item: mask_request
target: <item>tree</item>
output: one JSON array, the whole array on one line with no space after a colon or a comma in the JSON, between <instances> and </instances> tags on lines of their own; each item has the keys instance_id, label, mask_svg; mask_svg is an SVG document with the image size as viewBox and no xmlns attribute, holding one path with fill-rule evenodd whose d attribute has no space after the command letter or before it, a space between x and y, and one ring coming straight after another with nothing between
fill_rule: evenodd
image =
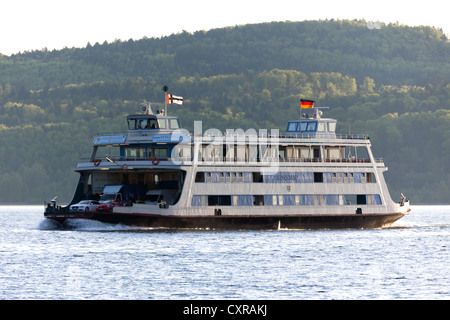
<instances>
[{"instance_id":1,"label":"tree","mask_svg":"<svg viewBox=\"0 0 450 320\"><path fill-rule=\"evenodd\" d=\"M373 93L375 87L375 83L373 79L369 77L365 77L361 88L363 92L368 93Z\"/></svg>"}]
</instances>

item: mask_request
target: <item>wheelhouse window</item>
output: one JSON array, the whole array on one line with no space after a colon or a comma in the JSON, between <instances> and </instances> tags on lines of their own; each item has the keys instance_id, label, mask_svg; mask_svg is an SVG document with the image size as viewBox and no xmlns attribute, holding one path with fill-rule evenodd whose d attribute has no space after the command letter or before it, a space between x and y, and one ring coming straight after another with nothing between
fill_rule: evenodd
<instances>
[{"instance_id":1,"label":"wheelhouse window","mask_svg":"<svg viewBox=\"0 0 450 320\"><path fill-rule=\"evenodd\" d=\"M288 124L287 131L290 132L294 132L298 131L298 122L289 122Z\"/></svg>"},{"instance_id":2,"label":"wheelhouse window","mask_svg":"<svg viewBox=\"0 0 450 320\"><path fill-rule=\"evenodd\" d=\"M158 129L158 124L156 119L152 118L130 118L126 121L128 121L128 129L131 130L154 129Z\"/></svg>"},{"instance_id":3,"label":"wheelhouse window","mask_svg":"<svg viewBox=\"0 0 450 320\"><path fill-rule=\"evenodd\" d=\"M336 128L336 122L329 122L328 125L328 132L335 132Z\"/></svg>"},{"instance_id":4,"label":"wheelhouse window","mask_svg":"<svg viewBox=\"0 0 450 320\"><path fill-rule=\"evenodd\" d=\"M157 123L156 119L150 119L150 121L148 123L148 128L151 129L155 129L159 128Z\"/></svg>"},{"instance_id":5,"label":"wheelhouse window","mask_svg":"<svg viewBox=\"0 0 450 320\"><path fill-rule=\"evenodd\" d=\"M158 124L160 129L165 129L167 128L166 119L158 119Z\"/></svg>"},{"instance_id":6,"label":"wheelhouse window","mask_svg":"<svg viewBox=\"0 0 450 320\"><path fill-rule=\"evenodd\" d=\"M136 129L148 129L149 127L149 119L139 119L138 121L137 119L136 125Z\"/></svg>"},{"instance_id":7,"label":"wheelhouse window","mask_svg":"<svg viewBox=\"0 0 450 320\"><path fill-rule=\"evenodd\" d=\"M179 124L178 119L174 118L170 119L168 119L169 123L170 130L171 129L177 129L179 128Z\"/></svg>"},{"instance_id":8,"label":"wheelhouse window","mask_svg":"<svg viewBox=\"0 0 450 320\"><path fill-rule=\"evenodd\" d=\"M302 132L307 131L307 129L308 123L306 122L301 122L300 124L300 128Z\"/></svg>"},{"instance_id":9,"label":"wheelhouse window","mask_svg":"<svg viewBox=\"0 0 450 320\"><path fill-rule=\"evenodd\" d=\"M131 130L135 130L136 128L136 119L128 119L128 129Z\"/></svg>"},{"instance_id":10,"label":"wheelhouse window","mask_svg":"<svg viewBox=\"0 0 450 320\"><path fill-rule=\"evenodd\" d=\"M316 131L317 123L315 122L309 122L307 126L307 131Z\"/></svg>"},{"instance_id":11,"label":"wheelhouse window","mask_svg":"<svg viewBox=\"0 0 450 320\"><path fill-rule=\"evenodd\" d=\"M325 132L326 130L326 123L324 122L319 122L317 126L317 131L320 132Z\"/></svg>"}]
</instances>

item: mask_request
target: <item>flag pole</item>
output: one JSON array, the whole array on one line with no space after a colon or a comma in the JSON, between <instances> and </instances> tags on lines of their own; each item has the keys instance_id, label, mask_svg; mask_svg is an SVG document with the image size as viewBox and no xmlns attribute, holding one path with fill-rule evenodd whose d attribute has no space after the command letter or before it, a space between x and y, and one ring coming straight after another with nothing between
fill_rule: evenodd
<instances>
[{"instance_id":1,"label":"flag pole","mask_svg":"<svg viewBox=\"0 0 450 320\"><path fill-rule=\"evenodd\" d=\"M167 93L168 89L169 89L167 85L165 85L164 87L163 85L164 97L164 101L165 105L164 112L165 114L163 115L167 116Z\"/></svg>"},{"instance_id":2,"label":"flag pole","mask_svg":"<svg viewBox=\"0 0 450 320\"><path fill-rule=\"evenodd\" d=\"M301 104L301 94L299 94L300 103L299 114L299 119L302 119L302 115Z\"/></svg>"}]
</instances>

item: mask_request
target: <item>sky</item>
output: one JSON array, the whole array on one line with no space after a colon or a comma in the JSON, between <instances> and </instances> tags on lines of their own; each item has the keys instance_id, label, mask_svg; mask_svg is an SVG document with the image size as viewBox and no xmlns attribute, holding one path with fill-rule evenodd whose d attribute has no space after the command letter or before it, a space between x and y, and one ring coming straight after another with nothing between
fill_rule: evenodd
<instances>
[{"instance_id":1,"label":"sky","mask_svg":"<svg viewBox=\"0 0 450 320\"><path fill-rule=\"evenodd\" d=\"M40 50L44 48L48 50L86 46L88 42L92 44L122 40L161 37L185 31L192 32L230 26L277 21L293 21L339 19L364 19L368 21L390 23L398 22L410 26L426 25L444 29L445 34L450 34L449 0L408 0L309 0L221 0L86 0L2 0L0 7L0 53L7 55L25 51Z\"/></svg>"}]
</instances>

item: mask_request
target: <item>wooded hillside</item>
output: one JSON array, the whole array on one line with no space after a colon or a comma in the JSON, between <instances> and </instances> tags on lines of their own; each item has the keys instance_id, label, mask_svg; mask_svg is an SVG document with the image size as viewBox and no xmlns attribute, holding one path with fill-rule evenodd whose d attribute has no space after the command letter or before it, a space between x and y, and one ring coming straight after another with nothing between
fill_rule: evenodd
<instances>
[{"instance_id":1,"label":"wooded hillside","mask_svg":"<svg viewBox=\"0 0 450 320\"><path fill-rule=\"evenodd\" d=\"M72 170L80 158L89 156L94 133L125 131L125 115L139 111L138 103L145 101L163 101L162 85L168 85L171 93L184 96L184 106L169 106L169 114L179 114L183 127L192 130L194 120L202 120L204 129L215 127L221 130L229 128L278 128L284 130L287 120L299 117L299 95L316 100L317 105L332 107L324 115L338 119L338 132L369 133L375 157L382 157L389 168L386 177L394 200L403 192L415 203L450 203L450 44L441 30L428 27L412 27L382 24L381 29L368 29L365 21L311 21L258 24L172 35L168 37L89 45L85 47L50 51L42 50L0 57L0 202L42 203L56 195L63 201L70 201L78 177Z\"/></svg>"}]
</instances>

